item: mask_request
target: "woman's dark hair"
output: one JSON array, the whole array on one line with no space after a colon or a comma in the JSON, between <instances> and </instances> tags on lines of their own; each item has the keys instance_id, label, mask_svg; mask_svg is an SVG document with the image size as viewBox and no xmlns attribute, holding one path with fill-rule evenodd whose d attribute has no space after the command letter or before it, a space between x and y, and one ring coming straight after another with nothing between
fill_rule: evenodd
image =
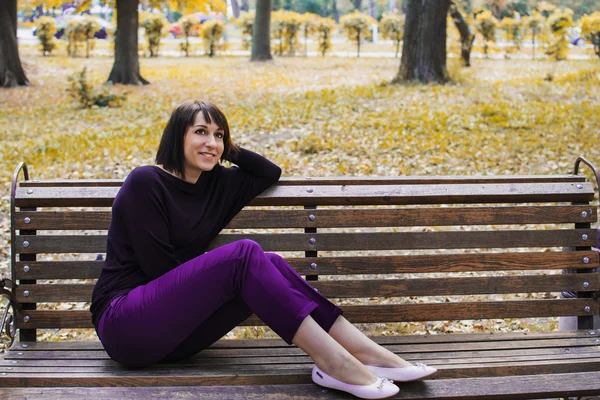
<instances>
[{"instance_id":1,"label":"woman's dark hair","mask_svg":"<svg viewBox=\"0 0 600 400\"><path fill-rule=\"evenodd\" d=\"M224 149L221 160L229 160L231 156L238 152L237 147L232 143L230 133L228 122L223 112L215 105L209 102L188 100L182 103L173 111L167 124L163 132L159 147L156 156L156 163L162 165L165 170L176 174L185 180L184 155L184 138L188 128L194 124L198 112L202 112L204 118L207 123L214 122L218 127L224 131Z\"/></svg>"}]
</instances>

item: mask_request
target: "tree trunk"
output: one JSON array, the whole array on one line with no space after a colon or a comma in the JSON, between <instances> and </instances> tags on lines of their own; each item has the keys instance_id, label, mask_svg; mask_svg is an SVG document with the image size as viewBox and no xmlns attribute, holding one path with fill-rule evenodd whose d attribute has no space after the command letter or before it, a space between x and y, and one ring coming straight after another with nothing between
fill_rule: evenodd
<instances>
[{"instance_id":1,"label":"tree trunk","mask_svg":"<svg viewBox=\"0 0 600 400\"><path fill-rule=\"evenodd\" d=\"M352 0L353 4L355 9L361 11L362 4L362 0Z\"/></svg>"},{"instance_id":2,"label":"tree trunk","mask_svg":"<svg viewBox=\"0 0 600 400\"><path fill-rule=\"evenodd\" d=\"M19 86L27 86L29 82L22 67L19 55L17 39L16 33L17 29L17 0L2 0L0 3L0 86L5 88Z\"/></svg>"},{"instance_id":3,"label":"tree trunk","mask_svg":"<svg viewBox=\"0 0 600 400\"><path fill-rule=\"evenodd\" d=\"M461 56L463 60L464 66L470 67L470 55L473 45L475 38L465 20L455 4L451 3L449 10L454 23L460 34L461 40Z\"/></svg>"},{"instance_id":4,"label":"tree trunk","mask_svg":"<svg viewBox=\"0 0 600 400\"><path fill-rule=\"evenodd\" d=\"M448 82L448 75L446 65L446 40L447 18L449 3L445 1L433 0L408 0L406 10L406 18L402 57L399 71L393 82L418 80L422 82Z\"/></svg>"},{"instance_id":5,"label":"tree trunk","mask_svg":"<svg viewBox=\"0 0 600 400\"><path fill-rule=\"evenodd\" d=\"M270 26L271 0L257 0L255 19L253 27L253 31L251 57L251 61L267 61L272 60L270 41Z\"/></svg>"},{"instance_id":6,"label":"tree trunk","mask_svg":"<svg viewBox=\"0 0 600 400\"><path fill-rule=\"evenodd\" d=\"M239 4L237 0L231 0L232 10L234 18L239 18L240 13L240 9Z\"/></svg>"},{"instance_id":7,"label":"tree trunk","mask_svg":"<svg viewBox=\"0 0 600 400\"><path fill-rule=\"evenodd\" d=\"M389 5L388 12L391 14L393 14L395 11L397 7L397 5L396 0L389 0Z\"/></svg>"},{"instance_id":8,"label":"tree trunk","mask_svg":"<svg viewBox=\"0 0 600 400\"><path fill-rule=\"evenodd\" d=\"M249 10L248 0L241 0L241 10L246 12L250 11Z\"/></svg>"},{"instance_id":9,"label":"tree trunk","mask_svg":"<svg viewBox=\"0 0 600 400\"><path fill-rule=\"evenodd\" d=\"M115 46L114 63L107 82L124 84L139 85L149 84L140 74L138 50L138 0L116 0L117 26L115 41Z\"/></svg>"}]
</instances>

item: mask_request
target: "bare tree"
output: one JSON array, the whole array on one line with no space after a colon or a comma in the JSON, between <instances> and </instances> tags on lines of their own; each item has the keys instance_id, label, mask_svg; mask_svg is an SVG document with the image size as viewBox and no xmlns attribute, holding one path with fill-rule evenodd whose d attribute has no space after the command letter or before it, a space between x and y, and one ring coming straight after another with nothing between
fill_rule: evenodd
<instances>
[{"instance_id":1,"label":"bare tree","mask_svg":"<svg viewBox=\"0 0 600 400\"><path fill-rule=\"evenodd\" d=\"M138 50L138 0L116 0L117 24L115 43L114 62L113 67L109 75L108 81L114 83L137 85L142 85L150 83L142 77L140 73Z\"/></svg>"},{"instance_id":2,"label":"bare tree","mask_svg":"<svg viewBox=\"0 0 600 400\"><path fill-rule=\"evenodd\" d=\"M268 61L273 59L271 52L270 39L270 17L272 4L272 0L257 0L256 8L255 21L253 27L251 57L251 61Z\"/></svg>"},{"instance_id":3,"label":"bare tree","mask_svg":"<svg viewBox=\"0 0 600 400\"><path fill-rule=\"evenodd\" d=\"M4 87L27 86L29 82L22 67L19 55L17 39L17 0L0 0L0 87Z\"/></svg>"},{"instance_id":4,"label":"bare tree","mask_svg":"<svg viewBox=\"0 0 600 400\"><path fill-rule=\"evenodd\" d=\"M447 55L446 50L446 39L447 17L449 5L449 1L431 0L408 0L406 7L406 19L401 64L398 73L393 82L417 80L424 82L448 82L448 74L446 66Z\"/></svg>"},{"instance_id":5,"label":"bare tree","mask_svg":"<svg viewBox=\"0 0 600 400\"><path fill-rule=\"evenodd\" d=\"M469 67L470 65L470 55L473 45L476 36L472 33L470 28L463 17L458 8L452 1L450 3L449 11L455 25L459 32L461 39L461 57L462 57L464 66Z\"/></svg>"}]
</instances>

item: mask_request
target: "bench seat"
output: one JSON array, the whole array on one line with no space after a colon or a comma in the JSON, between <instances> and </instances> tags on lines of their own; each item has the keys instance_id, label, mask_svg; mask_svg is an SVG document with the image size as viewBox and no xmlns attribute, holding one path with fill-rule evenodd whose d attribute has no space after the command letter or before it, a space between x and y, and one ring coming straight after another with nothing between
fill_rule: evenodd
<instances>
[{"instance_id":1,"label":"bench seat","mask_svg":"<svg viewBox=\"0 0 600 400\"><path fill-rule=\"evenodd\" d=\"M250 385L255 396L281 391L294 398L346 398L337 392L326 395L310 381L311 359L300 350L277 339L260 339L256 340L222 340L198 355L180 362L159 364L153 367L135 370L122 367L110 359L97 341L14 343L0 363L3 387L26 387L30 388L55 386L74 387L122 387L157 386L147 395L180 390L164 386L187 387L181 397L210 398L213 389L198 389L199 386L232 387L227 389L233 393ZM505 386L510 382L535 381L520 398L539 398L558 391L570 396L581 396L600 392L600 338L600 330L533 333L472 334L377 337L377 341L409 361L424 362L437 368L439 372L426 381L415 383L400 383L401 393L395 398L459 398L487 398L491 395L509 395L511 388ZM103 390L107 397L120 391ZM57 391L55 396L66 395L69 391ZM278 385L291 384L293 391Z\"/></svg>"},{"instance_id":2,"label":"bench seat","mask_svg":"<svg viewBox=\"0 0 600 400\"><path fill-rule=\"evenodd\" d=\"M278 252L319 291L341 305L348 320L358 324L375 324L377 334L386 334L379 328L389 323L403 333L402 323L474 320L498 320L503 329L512 329L512 318L552 318L551 328L558 318L569 317L575 331L389 335L373 338L408 361L430 364L440 371L423 382L402 383L397 399L539 399L600 394L600 330L593 323L600 313L600 258L596 248L598 214L594 186L575 169L574 175L510 177L286 178L260 195L231 221L211 246L216 247L245 237L255 241L266 251ZM33 399L107 398L284 399L344 399L352 396L318 387L310 381L311 359L300 350L277 339L222 340L190 359L141 369L126 369L110 359L98 341L35 342L41 329L92 329L88 304L94 283L102 267L112 203L123 181L103 180L30 181L23 164L15 173L11 195L11 267L14 301L21 305L13 317L20 337L0 359L0 398ZM242 324L249 327L263 325L255 315ZM18 182L19 171L25 171L25 181Z\"/></svg>"}]
</instances>

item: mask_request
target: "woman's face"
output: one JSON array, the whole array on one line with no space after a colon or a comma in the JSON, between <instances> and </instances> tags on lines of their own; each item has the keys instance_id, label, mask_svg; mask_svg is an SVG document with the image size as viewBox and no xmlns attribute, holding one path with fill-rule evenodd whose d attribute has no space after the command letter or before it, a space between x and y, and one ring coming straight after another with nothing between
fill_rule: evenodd
<instances>
[{"instance_id":1,"label":"woman's face","mask_svg":"<svg viewBox=\"0 0 600 400\"><path fill-rule=\"evenodd\" d=\"M219 161L224 151L224 131L213 122L207 123L201 111L196 114L195 120L192 126L188 127L184 137L184 146L185 170L186 180L190 179L194 181L199 177L202 171L211 171Z\"/></svg>"}]
</instances>

